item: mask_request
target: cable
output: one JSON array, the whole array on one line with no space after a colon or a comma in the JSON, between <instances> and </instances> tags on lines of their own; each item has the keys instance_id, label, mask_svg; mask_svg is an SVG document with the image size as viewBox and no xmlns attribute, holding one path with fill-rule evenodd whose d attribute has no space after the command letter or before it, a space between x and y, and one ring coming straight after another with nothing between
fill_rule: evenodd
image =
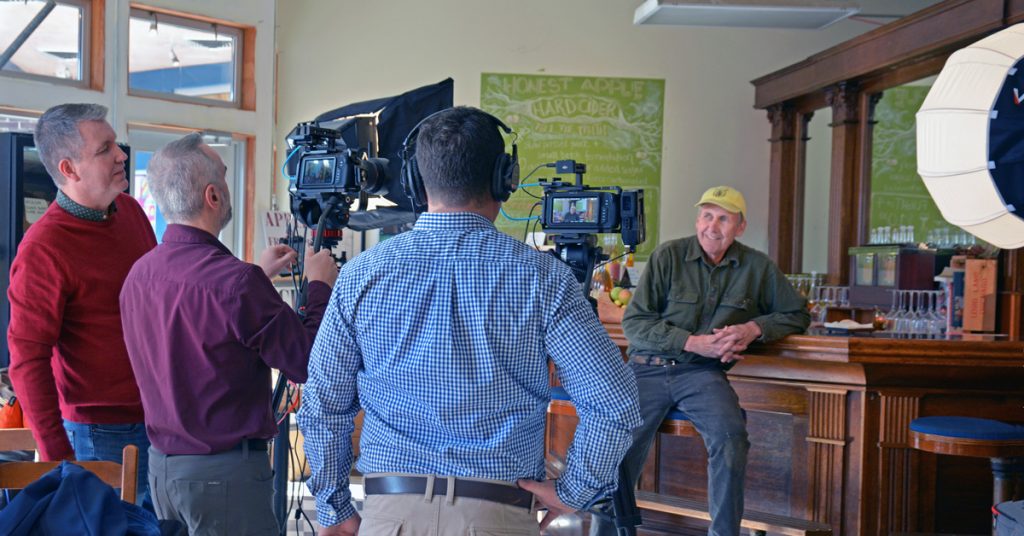
<instances>
[{"instance_id":1,"label":"cable","mask_svg":"<svg viewBox=\"0 0 1024 536\"><path fill-rule=\"evenodd\" d=\"M611 258L601 263L595 265L594 269L604 266L617 260L627 256L630 252L628 251L624 253L613 258Z\"/></svg>"},{"instance_id":2,"label":"cable","mask_svg":"<svg viewBox=\"0 0 1024 536\"><path fill-rule=\"evenodd\" d=\"M544 167L554 167L554 163L545 163L537 166L524 177L521 179L519 187L523 189L522 191L526 194L536 199L540 199L542 198L524 189L529 187L534 187L541 186L541 183L526 183L525 181L527 180L535 173L540 169Z\"/></svg>"},{"instance_id":3,"label":"cable","mask_svg":"<svg viewBox=\"0 0 1024 536\"><path fill-rule=\"evenodd\" d=\"M297 145L289 154L286 158L282 164L281 169L281 173L284 177L290 181L295 179L295 177L288 175L286 171L286 167L288 163L295 154L297 152L301 149L302 145Z\"/></svg>"},{"instance_id":4,"label":"cable","mask_svg":"<svg viewBox=\"0 0 1024 536\"><path fill-rule=\"evenodd\" d=\"M288 511L290 512L294 511L293 519L295 520L295 532L299 534L302 527L301 521L304 520L310 531L315 535L315 527L309 517L305 512L302 504L305 492L305 487L303 484L307 462L306 458L300 458L298 451L294 445L290 445L289 459L290 465L295 467L297 471L296 475L296 479L290 482L291 496ZM301 387L297 386L299 392L301 397Z\"/></svg>"},{"instance_id":5,"label":"cable","mask_svg":"<svg viewBox=\"0 0 1024 536\"><path fill-rule=\"evenodd\" d=\"M536 222L539 218L534 218L533 213L539 204L540 203L534 203L531 208L529 214L527 218L525 218L526 223L524 226L524 233L523 242L527 244L527 238L529 234L530 230L530 221L533 220ZM536 223L533 224L536 226Z\"/></svg>"},{"instance_id":6,"label":"cable","mask_svg":"<svg viewBox=\"0 0 1024 536\"><path fill-rule=\"evenodd\" d=\"M501 215L507 219L514 222L523 221L527 221L538 220L540 216L532 216L533 210L530 211L531 216L524 218L514 217L510 215L504 211L504 206L499 209ZM533 205L536 206L537 202Z\"/></svg>"}]
</instances>

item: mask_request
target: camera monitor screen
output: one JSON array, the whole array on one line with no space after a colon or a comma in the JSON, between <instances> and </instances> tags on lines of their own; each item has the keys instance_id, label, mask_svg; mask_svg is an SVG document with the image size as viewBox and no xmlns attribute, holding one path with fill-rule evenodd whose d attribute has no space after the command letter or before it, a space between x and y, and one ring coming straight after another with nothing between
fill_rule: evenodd
<instances>
[{"instance_id":1,"label":"camera monitor screen","mask_svg":"<svg viewBox=\"0 0 1024 536\"><path fill-rule=\"evenodd\" d=\"M303 160L302 167L302 185L321 185L331 184L334 178L335 158L311 158Z\"/></svg>"},{"instance_id":2,"label":"camera monitor screen","mask_svg":"<svg viewBox=\"0 0 1024 536\"><path fill-rule=\"evenodd\" d=\"M553 222L557 224L596 224L599 216L599 198L591 196L582 196L580 197L557 197L552 200L552 210L551 214Z\"/></svg>"}]
</instances>

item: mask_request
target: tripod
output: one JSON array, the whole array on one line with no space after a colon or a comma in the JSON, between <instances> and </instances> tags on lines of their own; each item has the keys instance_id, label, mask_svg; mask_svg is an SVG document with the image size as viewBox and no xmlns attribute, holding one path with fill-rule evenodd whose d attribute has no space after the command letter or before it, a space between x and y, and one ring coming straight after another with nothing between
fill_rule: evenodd
<instances>
[{"instance_id":1,"label":"tripod","mask_svg":"<svg viewBox=\"0 0 1024 536\"><path fill-rule=\"evenodd\" d=\"M291 408L285 408L283 415L277 415L277 410L285 398L291 399L292 395L287 378L280 372L272 396L272 411L278 421L278 433L274 440L273 446L274 488L273 509L279 524L279 534L283 536L286 532L288 517L288 499L287 495L290 442ZM312 247L315 253L325 247L329 249L336 244L336 238L328 237L324 229L325 221L340 210L342 199L333 195L327 202L320 214ZM295 311L301 317L305 317L305 309L308 281L303 276L296 296ZM299 272L304 274L304 268L300 263Z\"/></svg>"},{"instance_id":2,"label":"tripod","mask_svg":"<svg viewBox=\"0 0 1024 536\"><path fill-rule=\"evenodd\" d=\"M565 234L552 237L556 245L554 254L568 265L581 285L584 295L594 308L597 315L597 301L589 295L595 266L598 261L607 261L608 257L596 243L596 236L592 234ZM611 496L591 508L591 514L602 518L614 524L618 536L636 536L636 526L641 524L642 520L636 504L632 483L626 474L624 464L620 462L618 469L618 486ZM599 508L607 505L610 501L612 513L609 515L607 511Z\"/></svg>"}]
</instances>

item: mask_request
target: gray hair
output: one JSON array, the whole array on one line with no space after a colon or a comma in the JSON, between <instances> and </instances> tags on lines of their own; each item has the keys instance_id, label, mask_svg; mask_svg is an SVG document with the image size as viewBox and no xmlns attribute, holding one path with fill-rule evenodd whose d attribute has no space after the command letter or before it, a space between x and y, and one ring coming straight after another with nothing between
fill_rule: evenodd
<instances>
[{"instance_id":1,"label":"gray hair","mask_svg":"<svg viewBox=\"0 0 1024 536\"><path fill-rule=\"evenodd\" d=\"M156 152L148 164L147 175L149 186L157 204L167 220L172 223L180 223L189 221L199 215L202 209L205 186L219 182L222 169L218 163L201 150L203 139L200 133L196 132L168 144Z\"/></svg>"},{"instance_id":2,"label":"gray hair","mask_svg":"<svg viewBox=\"0 0 1024 536\"><path fill-rule=\"evenodd\" d=\"M59 170L61 160L78 158L84 142L78 127L79 123L86 121L105 121L108 111L107 107L96 104L71 103L51 107L40 117L35 127L34 140L42 162L55 184L59 187L63 186L66 180Z\"/></svg>"}]
</instances>

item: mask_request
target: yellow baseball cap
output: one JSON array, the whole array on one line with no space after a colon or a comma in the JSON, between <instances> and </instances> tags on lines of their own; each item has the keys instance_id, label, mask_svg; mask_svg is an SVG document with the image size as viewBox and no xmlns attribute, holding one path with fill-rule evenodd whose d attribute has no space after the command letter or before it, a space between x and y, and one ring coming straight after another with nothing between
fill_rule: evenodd
<instances>
[{"instance_id":1,"label":"yellow baseball cap","mask_svg":"<svg viewBox=\"0 0 1024 536\"><path fill-rule=\"evenodd\" d=\"M721 207L730 212L738 213L745 217L746 207L746 202L741 192L729 186L716 186L705 191L700 200L695 206L699 206L705 204L713 204Z\"/></svg>"}]
</instances>

